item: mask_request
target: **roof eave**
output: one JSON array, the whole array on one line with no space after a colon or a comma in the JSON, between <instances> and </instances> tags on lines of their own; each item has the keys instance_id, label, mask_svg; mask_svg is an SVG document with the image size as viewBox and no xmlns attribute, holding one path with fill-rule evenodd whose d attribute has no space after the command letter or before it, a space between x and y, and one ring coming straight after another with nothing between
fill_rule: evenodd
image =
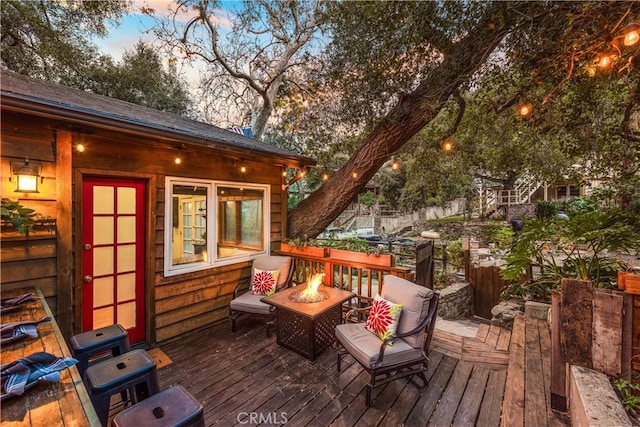
<instances>
[{"instance_id":1,"label":"roof eave","mask_svg":"<svg viewBox=\"0 0 640 427\"><path fill-rule=\"evenodd\" d=\"M142 123L124 120L120 118L108 117L94 113L66 108L57 105L40 102L17 96L15 94L3 92L1 103L3 109L52 119L63 120L79 125L96 127L107 130L123 132L139 136L151 136L169 142L176 142L196 144L200 147L206 147L245 157L248 161L252 157L259 160L265 157L276 159L291 168L312 166L316 165L316 160L302 156L289 156L271 152L245 148L241 149L234 147L230 144L175 130L157 127Z\"/></svg>"}]
</instances>

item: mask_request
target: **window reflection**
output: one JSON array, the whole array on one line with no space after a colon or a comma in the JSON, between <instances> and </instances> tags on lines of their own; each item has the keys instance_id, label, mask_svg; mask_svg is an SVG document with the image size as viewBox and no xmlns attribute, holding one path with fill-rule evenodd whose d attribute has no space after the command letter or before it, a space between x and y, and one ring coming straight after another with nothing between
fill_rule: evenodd
<instances>
[{"instance_id":1,"label":"window reflection","mask_svg":"<svg viewBox=\"0 0 640 427\"><path fill-rule=\"evenodd\" d=\"M207 187L174 184L172 187L173 209L172 250L172 266L207 261L206 239L207 233Z\"/></svg>"},{"instance_id":2,"label":"window reflection","mask_svg":"<svg viewBox=\"0 0 640 427\"><path fill-rule=\"evenodd\" d=\"M222 258L264 251L264 190L225 186L217 188L218 214L218 233L217 256Z\"/></svg>"}]
</instances>

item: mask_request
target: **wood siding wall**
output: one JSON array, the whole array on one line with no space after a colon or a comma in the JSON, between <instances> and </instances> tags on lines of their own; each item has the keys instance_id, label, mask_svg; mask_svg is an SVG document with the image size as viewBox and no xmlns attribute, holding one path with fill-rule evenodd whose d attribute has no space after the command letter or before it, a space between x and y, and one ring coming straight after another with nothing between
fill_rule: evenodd
<instances>
[{"instance_id":1,"label":"wood siding wall","mask_svg":"<svg viewBox=\"0 0 640 427\"><path fill-rule=\"evenodd\" d=\"M189 148L181 150L182 165L174 163L180 144L94 129L83 129L81 134L75 129L72 134L73 206L73 261L80 266L81 224L80 216L81 179L86 176L106 176L144 179L149 185L149 203L147 241L149 248L147 259L147 308L148 341L152 343L169 339L186 332L226 318L232 291L239 281L249 279L251 262L245 262L164 278L164 257L165 176L270 184L271 237L272 249L278 246L285 229L286 199L282 190L282 164L243 160L248 170L244 175L239 170L240 160L231 154L204 148ZM47 177L38 195L24 196L24 204L46 215L56 216L56 187L54 130L60 132L74 129L67 124L20 114L3 112L2 121L2 196L16 199L11 193L16 185L7 181L10 161L24 160L24 156L44 163L43 175ZM56 314L56 237L51 235L48 239L19 238L14 242L3 242L1 254L2 285L20 286L31 285L40 287L48 298ZM69 329L80 333L82 272L75 268L72 275L74 323ZM86 152L80 153L74 150L77 143L85 144Z\"/></svg>"}]
</instances>

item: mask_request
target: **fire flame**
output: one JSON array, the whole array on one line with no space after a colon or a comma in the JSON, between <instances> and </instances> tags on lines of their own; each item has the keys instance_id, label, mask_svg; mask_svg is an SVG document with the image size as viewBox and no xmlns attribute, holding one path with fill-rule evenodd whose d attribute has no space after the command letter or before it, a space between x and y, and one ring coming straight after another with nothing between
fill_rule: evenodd
<instances>
[{"instance_id":1,"label":"fire flame","mask_svg":"<svg viewBox=\"0 0 640 427\"><path fill-rule=\"evenodd\" d=\"M313 300L319 297L318 287L322 284L325 273L319 273L312 276L307 282L307 286L304 290L300 292L300 298L303 300Z\"/></svg>"}]
</instances>

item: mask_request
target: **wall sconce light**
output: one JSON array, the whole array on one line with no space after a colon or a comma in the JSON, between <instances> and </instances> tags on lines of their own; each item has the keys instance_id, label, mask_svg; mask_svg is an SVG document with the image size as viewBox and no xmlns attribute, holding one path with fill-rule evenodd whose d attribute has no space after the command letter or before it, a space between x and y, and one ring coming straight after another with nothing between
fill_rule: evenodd
<instances>
[{"instance_id":1,"label":"wall sconce light","mask_svg":"<svg viewBox=\"0 0 640 427\"><path fill-rule=\"evenodd\" d=\"M24 162L11 162L11 172L14 177L15 175L16 187L15 192L30 193L39 193L38 188L38 184L43 182L44 178L41 175L41 166L39 163L33 164L29 160L26 156ZM12 179L10 176L10 182Z\"/></svg>"},{"instance_id":2,"label":"wall sconce light","mask_svg":"<svg viewBox=\"0 0 640 427\"><path fill-rule=\"evenodd\" d=\"M242 173L246 173L246 166L244 160L242 160L240 168L240 172Z\"/></svg>"},{"instance_id":3,"label":"wall sconce light","mask_svg":"<svg viewBox=\"0 0 640 427\"><path fill-rule=\"evenodd\" d=\"M81 143L78 143L76 146L76 150L81 153L85 151L85 145Z\"/></svg>"}]
</instances>

